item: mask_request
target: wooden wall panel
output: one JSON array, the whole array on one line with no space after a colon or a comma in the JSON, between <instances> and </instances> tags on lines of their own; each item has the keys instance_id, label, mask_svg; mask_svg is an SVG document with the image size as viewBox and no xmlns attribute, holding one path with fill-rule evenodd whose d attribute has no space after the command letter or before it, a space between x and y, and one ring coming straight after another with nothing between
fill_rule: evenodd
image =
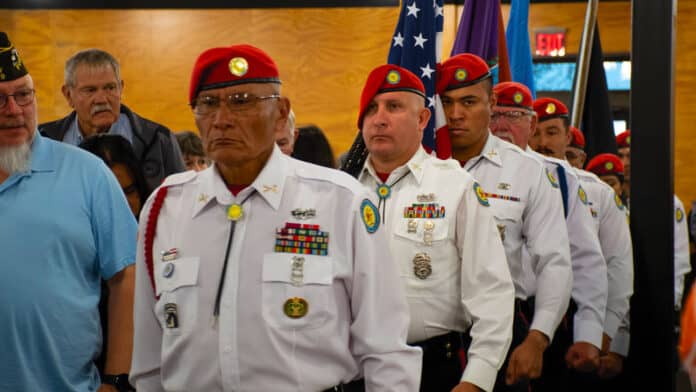
<instances>
[{"instance_id":1,"label":"wooden wall panel","mask_svg":"<svg viewBox=\"0 0 696 392\"><path fill-rule=\"evenodd\" d=\"M193 119L186 104L190 72L196 56L206 48L244 42L259 46L271 54L278 63L284 83L283 93L289 96L300 123L314 122L326 131L336 154L347 150L354 137L357 108L362 85L370 69L385 62L398 13L398 7L387 8L224 10L98 10L4 11L0 13L0 29L7 31L28 65L37 85L41 121L57 119L70 111L61 93L64 60L77 50L90 47L99 47L111 52L122 62L122 76L125 81L124 102L140 114L178 130L194 128ZM691 107L696 98L696 3L680 1L678 6L677 29L676 120L675 152L676 192L687 203L696 198L696 176L691 169L696 155L696 145L689 142L695 134L696 113ZM579 46L585 9L585 3L560 4L533 4L530 10L530 35L536 27L567 27L567 50L574 54ZM599 17L604 53L630 52L630 2L600 2ZM445 7L443 56L447 57L451 49L462 8L449 5ZM508 18L509 6L503 6L504 19Z\"/></svg>"}]
</instances>

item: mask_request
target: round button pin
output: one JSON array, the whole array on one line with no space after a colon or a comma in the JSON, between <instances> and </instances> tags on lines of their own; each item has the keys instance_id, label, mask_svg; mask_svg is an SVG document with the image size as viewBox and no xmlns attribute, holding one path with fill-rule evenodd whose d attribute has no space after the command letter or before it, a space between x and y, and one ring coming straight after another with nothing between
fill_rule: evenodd
<instances>
[{"instance_id":1,"label":"round button pin","mask_svg":"<svg viewBox=\"0 0 696 392\"><path fill-rule=\"evenodd\" d=\"M168 263L165 267L163 271L163 277L168 278L169 278L174 274L175 266L173 263Z\"/></svg>"}]
</instances>

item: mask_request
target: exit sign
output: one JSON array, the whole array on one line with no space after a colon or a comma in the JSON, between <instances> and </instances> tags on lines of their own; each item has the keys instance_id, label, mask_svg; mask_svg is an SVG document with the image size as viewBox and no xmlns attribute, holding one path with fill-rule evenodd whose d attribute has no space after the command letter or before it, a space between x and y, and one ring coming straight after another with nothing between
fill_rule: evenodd
<instances>
[{"instance_id":1,"label":"exit sign","mask_svg":"<svg viewBox=\"0 0 696 392\"><path fill-rule=\"evenodd\" d=\"M551 28L553 29L546 29L535 31L535 41L536 47L535 54L538 56L548 56L550 57L565 56L566 52L565 45L565 37L566 33L565 29Z\"/></svg>"}]
</instances>

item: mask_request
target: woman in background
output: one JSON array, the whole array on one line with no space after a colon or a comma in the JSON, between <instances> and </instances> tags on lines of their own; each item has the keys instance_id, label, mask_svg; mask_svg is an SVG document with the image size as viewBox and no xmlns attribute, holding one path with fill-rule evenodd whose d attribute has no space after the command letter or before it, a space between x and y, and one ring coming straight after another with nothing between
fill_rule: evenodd
<instances>
[{"instance_id":1,"label":"woman in background","mask_svg":"<svg viewBox=\"0 0 696 392\"><path fill-rule=\"evenodd\" d=\"M336 168L336 164L333 152L329 143L326 137L321 129L315 125L312 124L299 127L299 131L292 156L297 159L330 168Z\"/></svg>"}]
</instances>

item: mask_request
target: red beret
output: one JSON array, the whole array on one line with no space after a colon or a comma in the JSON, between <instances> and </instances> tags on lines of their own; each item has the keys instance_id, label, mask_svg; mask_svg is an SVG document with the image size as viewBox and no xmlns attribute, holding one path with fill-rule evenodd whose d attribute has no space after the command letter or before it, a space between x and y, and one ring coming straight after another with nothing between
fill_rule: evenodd
<instances>
[{"instance_id":1,"label":"red beret","mask_svg":"<svg viewBox=\"0 0 696 392\"><path fill-rule=\"evenodd\" d=\"M494 86L493 90L497 95L497 106L514 107L528 110L532 110L533 99L530 90L523 84L516 82L502 82Z\"/></svg>"},{"instance_id":2,"label":"red beret","mask_svg":"<svg viewBox=\"0 0 696 392\"><path fill-rule=\"evenodd\" d=\"M619 176L624 174L624 167L619 157L613 154L608 153L604 153L598 155L591 159L587 165L586 170L594 173L599 176L608 175L615 175Z\"/></svg>"},{"instance_id":3,"label":"red beret","mask_svg":"<svg viewBox=\"0 0 696 392\"><path fill-rule=\"evenodd\" d=\"M483 59L473 54L465 53L451 57L438 67L436 89L438 93L471 85L478 83L490 77L491 73L487 64Z\"/></svg>"},{"instance_id":4,"label":"red beret","mask_svg":"<svg viewBox=\"0 0 696 392\"><path fill-rule=\"evenodd\" d=\"M375 96L382 93L400 91L412 92L425 98L425 88L420 78L408 70L399 66L391 64L386 64L373 69L369 75L362 91L358 119L358 128L362 130L362 121L365 110Z\"/></svg>"},{"instance_id":5,"label":"red beret","mask_svg":"<svg viewBox=\"0 0 696 392\"><path fill-rule=\"evenodd\" d=\"M618 148L623 148L627 147L630 148L631 144L631 134L630 130L627 130L623 132L616 136L616 143Z\"/></svg>"},{"instance_id":6,"label":"red beret","mask_svg":"<svg viewBox=\"0 0 696 392\"><path fill-rule=\"evenodd\" d=\"M279 73L276 65L269 55L257 48L249 45L235 45L228 47L212 48L205 51L196 60L191 77L189 95L189 100L191 104L200 91L247 83L276 83L280 84Z\"/></svg>"},{"instance_id":7,"label":"red beret","mask_svg":"<svg viewBox=\"0 0 696 392\"><path fill-rule=\"evenodd\" d=\"M579 148L580 149L584 149L586 144L584 136L582 132L577 128L573 126L570 126L570 130L572 137L570 144L571 147Z\"/></svg>"},{"instance_id":8,"label":"red beret","mask_svg":"<svg viewBox=\"0 0 696 392\"><path fill-rule=\"evenodd\" d=\"M552 98L539 98L533 102L533 108L537 115L538 121L541 122L543 121L561 117L563 118L567 118L569 113L567 107L560 101L556 99Z\"/></svg>"}]
</instances>

